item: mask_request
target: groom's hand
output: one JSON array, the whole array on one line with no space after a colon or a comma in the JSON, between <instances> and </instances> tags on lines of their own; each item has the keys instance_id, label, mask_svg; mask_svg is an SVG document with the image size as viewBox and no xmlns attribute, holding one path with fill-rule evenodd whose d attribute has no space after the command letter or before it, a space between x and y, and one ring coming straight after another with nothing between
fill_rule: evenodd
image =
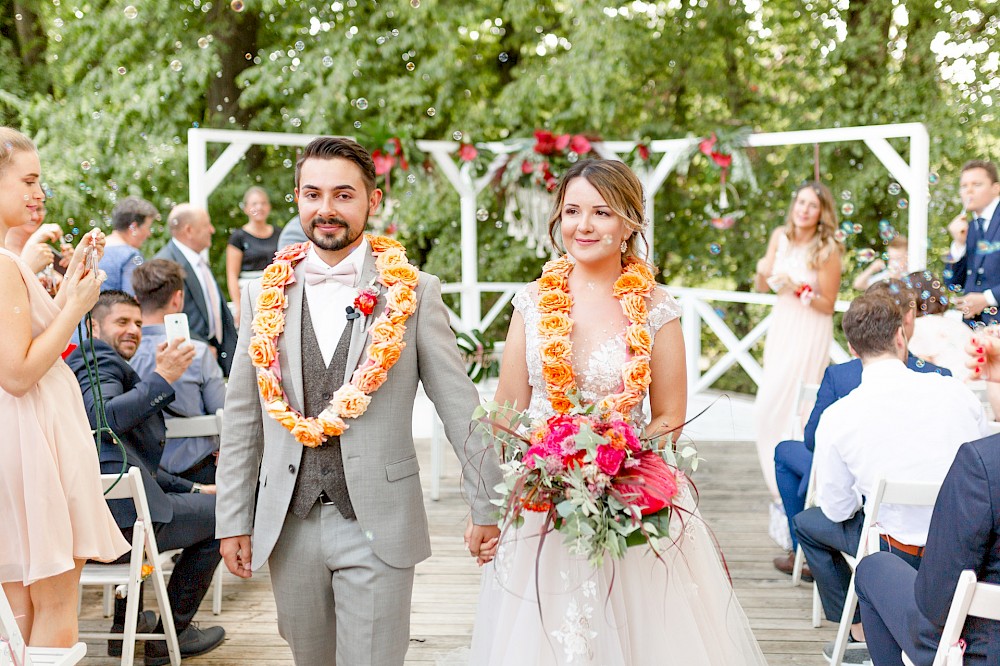
<instances>
[{"instance_id":1,"label":"groom's hand","mask_svg":"<svg viewBox=\"0 0 1000 666\"><path fill-rule=\"evenodd\" d=\"M491 525L475 525L470 522L466 530L465 537L465 541L471 555L476 558L480 565L491 560L495 552L496 546L499 540L500 530L495 524Z\"/></svg>"},{"instance_id":2,"label":"groom's hand","mask_svg":"<svg viewBox=\"0 0 1000 666\"><path fill-rule=\"evenodd\" d=\"M239 536L222 538L220 548L221 555L229 571L236 576L249 579L252 575L251 566L251 538L248 534Z\"/></svg>"}]
</instances>

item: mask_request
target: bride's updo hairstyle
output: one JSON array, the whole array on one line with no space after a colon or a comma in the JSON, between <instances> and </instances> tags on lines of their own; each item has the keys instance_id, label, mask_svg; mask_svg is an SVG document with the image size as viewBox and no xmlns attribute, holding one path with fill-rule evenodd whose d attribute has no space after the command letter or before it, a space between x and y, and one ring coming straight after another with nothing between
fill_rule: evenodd
<instances>
[{"instance_id":1,"label":"bride's updo hairstyle","mask_svg":"<svg viewBox=\"0 0 1000 666\"><path fill-rule=\"evenodd\" d=\"M638 250L638 242L645 242L642 233L645 226L644 205L644 196L641 182L631 169L621 161L602 159L588 159L577 162L565 172L555 192L554 206L548 222L550 239L557 251L561 251L561 244L558 239L557 229L561 223L561 214L568 185L574 178L584 178L595 188L608 205L622 220L626 230L632 232L626 242L626 250L622 255L623 265L628 258L641 259Z\"/></svg>"},{"instance_id":2,"label":"bride's updo hairstyle","mask_svg":"<svg viewBox=\"0 0 1000 666\"><path fill-rule=\"evenodd\" d=\"M17 130L7 127L0 126L0 175L2 175L13 158L16 153L24 151L36 152L35 146L29 138Z\"/></svg>"}]
</instances>

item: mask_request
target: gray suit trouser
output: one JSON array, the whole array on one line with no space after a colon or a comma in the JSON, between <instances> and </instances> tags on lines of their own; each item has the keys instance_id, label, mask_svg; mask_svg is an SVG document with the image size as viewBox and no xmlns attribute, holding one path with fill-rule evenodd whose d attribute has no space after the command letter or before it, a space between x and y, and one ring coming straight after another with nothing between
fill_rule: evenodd
<instances>
[{"instance_id":1,"label":"gray suit trouser","mask_svg":"<svg viewBox=\"0 0 1000 666\"><path fill-rule=\"evenodd\" d=\"M394 569L377 557L369 544L374 535L363 533L357 521L343 518L335 506L316 503L304 521L289 513L268 562L277 609L279 634L290 644L296 666L402 666L409 643L409 624L414 568Z\"/></svg>"}]
</instances>

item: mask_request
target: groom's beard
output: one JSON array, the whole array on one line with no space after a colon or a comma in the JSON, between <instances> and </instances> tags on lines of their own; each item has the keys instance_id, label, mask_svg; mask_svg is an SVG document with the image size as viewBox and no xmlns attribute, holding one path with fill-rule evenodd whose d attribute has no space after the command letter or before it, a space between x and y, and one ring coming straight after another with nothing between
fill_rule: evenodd
<instances>
[{"instance_id":1,"label":"groom's beard","mask_svg":"<svg viewBox=\"0 0 1000 666\"><path fill-rule=\"evenodd\" d=\"M362 234L367 225L368 217L366 212L365 222L363 226L354 233L345 220L338 217L325 217L315 216L307 229L304 225L303 230L308 239L321 249L333 251L344 249L356 241ZM334 231L330 232L321 231L317 229L317 224L330 225L337 227Z\"/></svg>"}]
</instances>

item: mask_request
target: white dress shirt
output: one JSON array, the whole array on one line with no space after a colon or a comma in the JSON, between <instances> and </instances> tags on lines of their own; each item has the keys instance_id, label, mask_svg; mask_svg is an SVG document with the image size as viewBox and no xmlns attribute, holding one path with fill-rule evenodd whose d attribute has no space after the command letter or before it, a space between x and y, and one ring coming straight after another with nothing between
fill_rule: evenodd
<instances>
[{"instance_id":1,"label":"white dress shirt","mask_svg":"<svg viewBox=\"0 0 1000 666\"><path fill-rule=\"evenodd\" d=\"M208 250L206 249L199 253L173 238L170 242L179 250L191 266L195 276L201 286L206 307L210 309L213 300L208 289L215 289L216 296L215 300L222 306L222 298L218 295L218 283L207 284L204 273L200 268L200 263L203 262L210 267L208 259ZM208 324L210 329L215 328L216 315L222 314L208 312ZM217 335L221 340L221 331L209 330L209 338Z\"/></svg>"},{"instance_id":2,"label":"white dress shirt","mask_svg":"<svg viewBox=\"0 0 1000 666\"><path fill-rule=\"evenodd\" d=\"M361 244L341 261L354 264L357 271L353 288L331 280L314 284L305 283L305 294L309 304L309 311L315 333L325 364L329 365L347 323L346 308L352 306L358 294L358 288L365 257L369 251L369 242L365 238ZM317 253L311 244L304 261L325 269L328 265Z\"/></svg>"},{"instance_id":3,"label":"white dress shirt","mask_svg":"<svg viewBox=\"0 0 1000 666\"><path fill-rule=\"evenodd\" d=\"M989 228L991 220L1000 202L1000 197L997 197L978 214L969 212L969 225L971 226L976 218L983 218L983 231L984 237ZM957 261L964 257L966 250L966 243L959 243L952 241L950 248L950 253L951 261ZM996 298L989 289L983 292L988 303L992 306L998 306Z\"/></svg>"},{"instance_id":4,"label":"white dress shirt","mask_svg":"<svg viewBox=\"0 0 1000 666\"><path fill-rule=\"evenodd\" d=\"M960 380L935 373L919 373L909 370L901 361L893 359L868 364L864 367L860 386L823 411L816 433L815 458L817 503L827 518L835 522L842 522L852 517L861 506L861 497L873 498L880 477L894 480L942 483L960 446L990 434L980 401ZM916 546L925 546L932 509L928 507L895 506L887 504L880 509L879 523L885 531L900 542Z\"/></svg>"}]
</instances>

